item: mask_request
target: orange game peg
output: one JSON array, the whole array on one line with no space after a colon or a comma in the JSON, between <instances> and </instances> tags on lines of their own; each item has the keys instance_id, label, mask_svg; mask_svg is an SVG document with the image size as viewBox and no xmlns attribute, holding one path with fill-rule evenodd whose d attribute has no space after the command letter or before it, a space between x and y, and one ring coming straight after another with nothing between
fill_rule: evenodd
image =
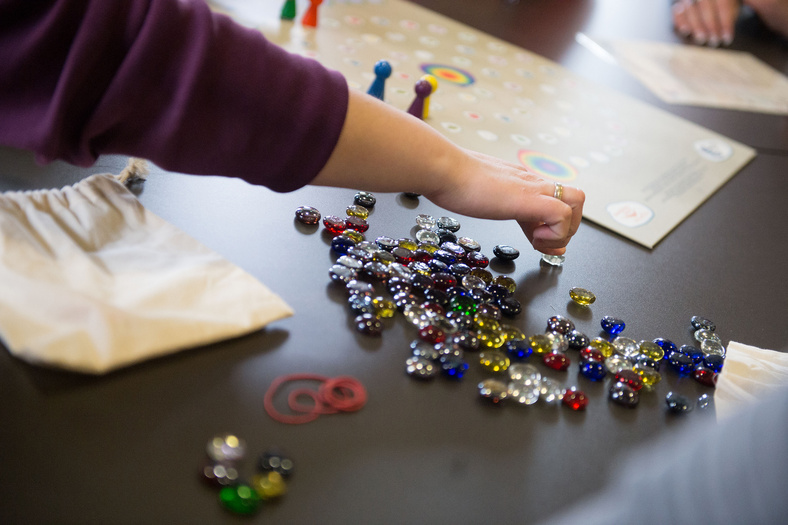
<instances>
[{"instance_id":1,"label":"orange game peg","mask_svg":"<svg viewBox=\"0 0 788 525\"><path fill-rule=\"evenodd\" d=\"M302 19L302 25L309 27L317 27L317 21L318 17L317 15L318 7L322 2L324 0L310 0L310 5L304 15Z\"/></svg>"}]
</instances>

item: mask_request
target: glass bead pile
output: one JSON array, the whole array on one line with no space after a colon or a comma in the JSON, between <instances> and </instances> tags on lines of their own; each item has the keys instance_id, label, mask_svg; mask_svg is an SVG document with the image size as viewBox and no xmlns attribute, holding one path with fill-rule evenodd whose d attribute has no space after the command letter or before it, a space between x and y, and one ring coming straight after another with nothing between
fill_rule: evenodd
<instances>
[{"instance_id":1,"label":"glass bead pile","mask_svg":"<svg viewBox=\"0 0 788 525\"><path fill-rule=\"evenodd\" d=\"M265 502L276 500L287 492L287 479L291 475L294 465L292 460L281 452L270 450L263 453L259 458L255 466L255 472L249 480L241 476L246 455L246 444L243 440L232 434L216 435L206 446L206 457L203 463L201 474L202 479L210 485L219 488L218 496L220 504L229 512L239 515L251 515L256 513Z\"/></svg>"}]
</instances>

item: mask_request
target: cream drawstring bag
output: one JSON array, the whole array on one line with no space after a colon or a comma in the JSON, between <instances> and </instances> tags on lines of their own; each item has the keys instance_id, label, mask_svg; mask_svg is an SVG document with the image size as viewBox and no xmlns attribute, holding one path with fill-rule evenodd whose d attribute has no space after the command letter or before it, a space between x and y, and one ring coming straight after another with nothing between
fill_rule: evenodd
<instances>
[{"instance_id":1,"label":"cream drawstring bag","mask_svg":"<svg viewBox=\"0 0 788 525\"><path fill-rule=\"evenodd\" d=\"M140 361L248 333L293 313L286 303L256 279L172 225L145 209L131 192L112 175L94 175L74 185L57 190L0 193L0 336L12 354L29 362L88 373L99 374Z\"/></svg>"}]
</instances>

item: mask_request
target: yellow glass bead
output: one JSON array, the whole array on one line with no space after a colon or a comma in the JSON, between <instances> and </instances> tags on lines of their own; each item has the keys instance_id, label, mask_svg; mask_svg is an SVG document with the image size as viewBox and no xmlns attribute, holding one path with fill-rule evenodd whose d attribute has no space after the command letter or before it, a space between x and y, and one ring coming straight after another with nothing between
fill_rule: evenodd
<instances>
[{"instance_id":1,"label":"yellow glass bead","mask_svg":"<svg viewBox=\"0 0 788 525\"><path fill-rule=\"evenodd\" d=\"M510 359L502 351L496 350L488 350L482 352L479 354L480 364L487 370L493 372L502 372L507 370L510 365Z\"/></svg>"},{"instance_id":2,"label":"yellow glass bead","mask_svg":"<svg viewBox=\"0 0 788 525\"><path fill-rule=\"evenodd\" d=\"M507 289L510 293L514 293L516 290L516 284L515 280L508 276L503 275L499 275L493 279L492 284L500 285Z\"/></svg>"},{"instance_id":3,"label":"yellow glass bead","mask_svg":"<svg viewBox=\"0 0 788 525\"><path fill-rule=\"evenodd\" d=\"M356 230L351 229L347 229L340 234L340 236L353 240L356 244L364 241L364 235L360 232Z\"/></svg>"},{"instance_id":4,"label":"yellow glass bead","mask_svg":"<svg viewBox=\"0 0 788 525\"><path fill-rule=\"evenodd\" d=\"M615 352L615 348L612 343L600 338L596 338L591 340L588 346L589 347L599 351L606 358L611 356Z\"/></svg>"},{"instance_id":5,"label":"yellow glass bead","mask_svg":"<svg viewBox=\"0 0 788 525\"><path fill-rule=\"evenodd\" d=\"M398 246L404 248L408 250L415 251L417 250L419 246L417 242L411 239L407 238L403 238L398 240Z\"/></svg>"},{"instance_id":6,"label":"yellow glass bead","mask_svg":"<svg viewBox=\"0 0 788 525\"><path fill-rule=\"evenodd\" d=\"M520 329L510 325L505 324L501 324L501 329L500 334L504 340L505 343L514 340L524 340L528 337Z\"/></svg>"},{"instance_id":7,"label":"yellow glass bead","mask_svg":"<svg viewBox=\"0 0 788 525\"><path fill-rule=\"evenodd\" d=\"M279 472L272 471L270 472L256 474L252 479L252 487L261 499L267 500L276 498L285 494L287 490L287 485L283 478Z\"/></svg>"},{"instance_id":8,"label":"yellow glass bead","mask_svg":"<svg viewBox=\"0 0 788 525\"><path fill-rule=\"evenodd\" d=\"M634 365L634 371L636 372L643 382L644 388L652 388L661 381L661 374L657 371L650 367L639 364Z\"/></svg>"},{"instance_id":9,"label":"yellow glass bead","mask_svg":"<svg viewBox=\"0 0 788 525\"><path fill-rule=\"evenodd\" d=\"M369 210L363 206L357 205L351 205L346 208L346 212L348 216L358 217L362 219L367 219L369 215Z\"/></svg>"},{"instance_id":10,"label":"yellow glass bead","mask_svg":"<svg viewBox=\"0 0 788 525\"><path fill-rule=\"evenodd\" d=\"M477 332L477 339L480 345L489 348L498 348L502 347L505 342L503 337L498 333L491 331L485 330L481 330Z\"/></svg>"},{"instance_id":11,"label":"yellow glass bead","mask_svg":"<svg viewBox=\"0 0 788 525\"><path fill-rule=\"evenodd\" d=\"M665 353L662 347L655 343L647 340L642 340L644 341L640 341L639 346L640 353L655 361L659 361L664 358Z\"/></svg>"},{"instance_id":12,"label":"yellow glass bead","mask_svg":"<svg viewBox=\"0 0 788 525\"><path fill-rule=\"evenodd\" d=\"M396 304L391 300L380 296L376 297L372 300L373 307L377 316L383 318L393 318L397 311Z\"/></svg>"},{"instance_id":13,"label":"yellow glass bead","mask_svg":"<svg viewBox=\"0 0 788 525\"><path fill-rule=\"evenodd\" d=\"M440 249L440 248L437 244L430 242L423 242L419 243L418 248L423 250L430 254L434 254L436 251Z\"/></svg>"},{"instance_id":14,"label":"yellow glass bead","mask_svg":"<svg viewBox=\"0 0 788 525\"><path fill-rule=\"evenodd\" d=\"M542 334L539 334L528 337L529 345L535 354L544 354L550 352L552 349L552 342L546 335Z\"/></svg>"},{"instance_id":15,"label":"yellow glass bead","mask_svg":"<svg viewBox=\"0 0 788 525\"><path fill-rule=\"evenodd\" d=\"M594 293L584 288L574 287L569 292L570 298L576 303L583 306L587 306L595 302L596 298Z\"/></svg>"},{"instance_id":16,"label":"yellow glass bead","mask_svg":"<svg viewBox=\"0 0 788 525\"><path fill-rule=\"evenodd\" d=\"M492 283L493 278L492 274L488 271L482 268L473 268L469 274L480 278L487 286Z\"/></svg>"},{"instance_id":17,"label":"yellow glass bead","mask_svg":"<svg viewBox=\"0 0 788 525\"><path fill-rule=\"evenodd\" d=\"M389 252L384 250L378 250L373 256L373 261L379 262L387 266L395 262L396 262L396 257Z\"/></svg>"},{"instance_id":18,"label":"yellow glass bead","mask_svg":"<svg viewBox=\"0 0 788 525\"><path fill-rule=\"evenodd\" d=\"M479 314L475 314L473 320L477 330L483 331L487 331L491 332L500 333L501 327L501 323L493 317L486 315Z\"/></svg>"}]
</instances>

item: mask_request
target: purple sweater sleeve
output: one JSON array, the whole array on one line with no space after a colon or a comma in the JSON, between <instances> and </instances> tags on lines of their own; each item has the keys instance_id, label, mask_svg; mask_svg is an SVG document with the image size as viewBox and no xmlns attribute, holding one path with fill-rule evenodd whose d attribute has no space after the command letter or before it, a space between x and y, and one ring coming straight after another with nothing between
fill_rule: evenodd
<instances>
[{"instance_id":1,"label":"purple sweater sleeve","mask_svg":"<svg viewBox=\"0 0 788 525\"><path fill-rule=\"evenodd\" d=\"M0 144L31 150L44 162L59 159L83 166L91 165L99 154L117 153L145 157L165 169L195 174L210 174L236 177L280 191L291 191L309 183L325 164L337 142L347 110L348 95L346 82L339 73L326 70L314 60L292 55L265 40L259 32L240 27L225 16L215 14L200 0L0 0Z\"/></svg>"}]
</instances>

